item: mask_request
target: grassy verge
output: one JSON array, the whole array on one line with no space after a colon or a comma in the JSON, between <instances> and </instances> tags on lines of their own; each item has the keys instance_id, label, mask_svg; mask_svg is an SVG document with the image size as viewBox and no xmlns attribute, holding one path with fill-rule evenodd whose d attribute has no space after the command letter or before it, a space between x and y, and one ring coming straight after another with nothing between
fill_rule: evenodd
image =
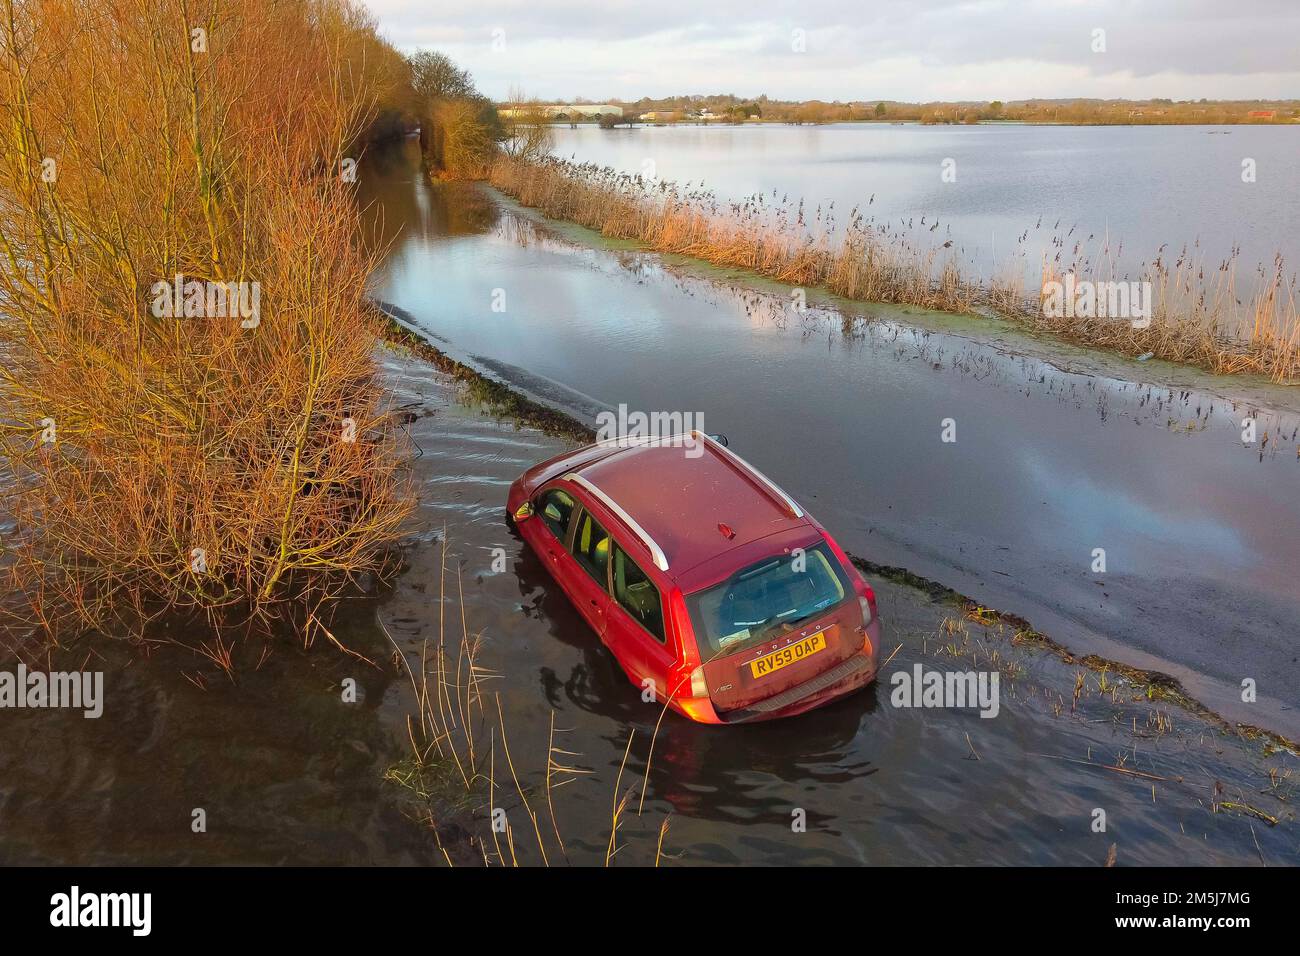
<instances>
[{"instance_id":1,"label":"grassy verge","mask_svg":"<svg viewBox=\"0 0 1300 956\"><path fill-rule=\"evenodd\" d=\"M595 441L595 430L564 413L521 395L503 384L450 357L401 323L395 315L395 308L384 304L376 305L387 317L384 336L389 343L417 355L457 381L473 400L486 406L494 415L512 420L522 427L534 428L548 435L568 438L582 444Z\"/></svg>"},{"instance_id":2,"label":"grassy verge","mask_svg":"<svg viewBox=\"0 0 1300 956\"><path fill-rule=\"evenodd\" d=\"M934 600L949 603L960 610L962 619L992 629L1005 636L1015 645L1036 648L1052 654L1068 665L1080 665L1102 676L1103 683L1108 675L1117 676L1142 689L1146 699L1167 701L1229 732L1248 740L1261 741L1266 748L1300 753L1300 743L1257 726L1230 722L1191 696L1176 678L1160 672L1139 668L1093 654L1078 655L1056 640L1037 630L1022 616L989 608L950 588L900 567L881 565L850 554L854 565L869 574L923 591Z\"/></svg>"}]
</instances>

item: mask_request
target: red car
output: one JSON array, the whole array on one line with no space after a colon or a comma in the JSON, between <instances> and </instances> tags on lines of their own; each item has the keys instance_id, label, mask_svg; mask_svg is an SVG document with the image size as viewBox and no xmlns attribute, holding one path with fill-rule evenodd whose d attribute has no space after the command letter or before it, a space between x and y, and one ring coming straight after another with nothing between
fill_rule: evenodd
<instances>
[{"instance_id":1,"label":"red car","mask_svg":"<svg viewBox=\"0 0 1300 956\"><path fill-rule=\"evenodd\" d=\"M877 674L881 636L874 593L829 534L782 490L713 437L696 432L670 439L600 443L568 452L532 467L513 483L508 496L508 520L537 554L634 683L689 718L706 723L734 723L799 714L868 685Z\"/></svg>"}]
</instances>

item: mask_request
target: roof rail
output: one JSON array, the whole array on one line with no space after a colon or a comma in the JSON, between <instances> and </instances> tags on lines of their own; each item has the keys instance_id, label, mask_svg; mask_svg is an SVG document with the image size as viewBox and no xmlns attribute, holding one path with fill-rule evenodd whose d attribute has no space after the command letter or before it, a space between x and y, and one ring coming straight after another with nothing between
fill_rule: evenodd
<instances>
[{"instance_id":1,"label":"roof rail","mask_svg":"<svg viewBox=\"0 0 1300 956\"><path fill-rule=\"evenodd\" d=\"M695 432L664 435L617 436L611 438L603 439L593 443L596 447L624 449L643 446L656 447L695 440Z\"/></svg>"},{"instance_id":2,"label":"roof rail","mask_svg":"<svg viewBox=\"0 0 1300 956\"><path fill-rule=\"evenodd\" d=\"M746 472L768 491L769 495L795 518L804 518L804 513L800 506L783 490L752 465L705 433L696 430L691 432L692 437L703 440L733 466Z\"/></svg>"},{"instance_id":3,"label":"roof rail","mask_svg":"<svg viewBox=\"0 0 1300 956\"><path fill-rule=\"evenodd\" d=\"M607 439L594 443L601 447L611 447L628 448L642 446L655 446L678 443L689 440L700 441L712 448L726 461L735 468L754 480L775 502L795 518L804 518L804 511L788 494L750 463L706 433L694 429L689 432L667 436L638 436Z\"/></svg>"},{"instance_id":4,"label":"roof rail","mask_svg":"<svg viewBox=\"0 0 1300 956\"><path fill-rule=\"evenodd\" d=\"M656 566L663 571L667 571L669 567L668 560L663 550L645 530L621 507L600 489L586 478L574 471L563 476L564 480L573 482L581 486L595 497L621 520L639 539L647 548Z\"/></svg>"}]
</instances>

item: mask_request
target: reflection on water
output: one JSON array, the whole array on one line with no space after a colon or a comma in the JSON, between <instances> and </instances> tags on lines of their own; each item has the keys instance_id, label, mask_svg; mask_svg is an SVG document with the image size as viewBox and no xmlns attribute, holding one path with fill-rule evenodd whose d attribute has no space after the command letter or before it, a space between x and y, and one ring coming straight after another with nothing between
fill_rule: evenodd
<instances>
[{"instance_id":1,"label":"reflection on water","mask_svg":"<svg viewBox=\"0 0 1300 956\"><path fill-rule=\"evenodd\" d=\"M410 154L404 150L380 146L366 156L366 167L368 171L367 192L364 200L373 226L367 238L381 245L400 233L408 241L434 241L444 238L476 235L492 229L500 218L498 206L479 191L463 183L442 183L435 190L425 181L423 170L410 162ZM391 214L400 208L401 214L397 221L390 219Z\"/></svg>"},{"instance_id":2,"label":"reflection on water","mask_svg":"<svg viewBox=\"0 0 1300 956\"><path fill-rule=\"evenodd\" d=\"M1300 507L1293 492L1297 478L1296 414L1272 406L1283 393L1242 387L1240 397L1217 397L1222 381L1176 369L1188 387L1122 381L1148 367L1093 359L1079 350L1061 350L1069 372L1042 358L1043 348L999 330L992 345L974 343L965 325L888 306L793 309L787 291L633 251L592 248L533 224L510 203L478 233L447 238L422 232L426 205L455 205L470 193L412 178L368 180L384 196L385 226L401 233L373 287L376 298L396 304L456 353L523 385L545 381L549 396L588 416L593 407L691 412L727 435L746 456L805 501L851 550L879 563L904 566L995 606L1021 613L1068 644L1177 674L1203 699L1244 721L1296 725L1300 664L1294 652L1294 622L1300 609ZM1267 673L1265 705L1241 709L1240 679ZM1243 447L1240 420L1249 414L1271 441ZM1091 570L1097 548L1107 552L1104 578ZM941 422L956 424L956 442L941 442ZM496 290L504 294L504 311L492 309Z\"/></svg>"}]
</instances>

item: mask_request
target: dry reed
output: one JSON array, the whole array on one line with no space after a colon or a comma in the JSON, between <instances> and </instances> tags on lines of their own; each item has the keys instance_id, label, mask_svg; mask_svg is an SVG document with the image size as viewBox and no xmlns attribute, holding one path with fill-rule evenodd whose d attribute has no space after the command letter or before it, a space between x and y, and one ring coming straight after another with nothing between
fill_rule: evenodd
<instances>
[{"instance_id":1,"label":"dry reed","mask_svg":"<svg viewBox=\"0 0 1300 956\"><path fill-rule=\"evenodd\" d=\"M179 610L239 628L291 621L307 643L325 628L331 601L390 566L387 557L409 506L400 470L406 453L388 416L374 355L381 322L362 298L372 260L358 244L356 205L340 170L372 118L400 59L349 0L274 3L267 0L0 0L0 503L9 520L0 570L17 606L9 606L8 633L48 640L89 629L142 634L150 621ZM158 286L179 276L210 289L231 282L260 290L257 315L212 314L206 303L187 316L160 314ZM229 656L223 642L210 645L216 658Z\"/></svg>"}]
</instances>

